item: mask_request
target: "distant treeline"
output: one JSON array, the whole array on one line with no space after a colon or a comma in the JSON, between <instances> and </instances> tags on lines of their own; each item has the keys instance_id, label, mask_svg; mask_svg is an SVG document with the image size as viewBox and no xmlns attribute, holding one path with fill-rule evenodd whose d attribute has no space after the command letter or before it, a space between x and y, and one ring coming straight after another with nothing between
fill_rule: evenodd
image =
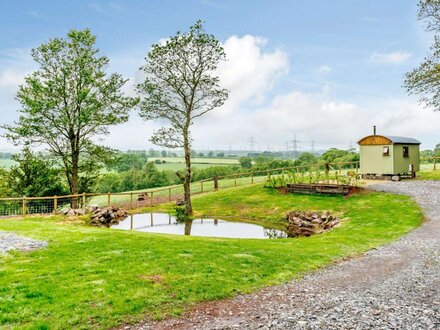
<instances>
[{"instance_id":1,"label":"distant treeline","mask_svg":"<svg viewBox=\"0 0 440 330\"><path fill-rule=\"evenodd\" d=\"M420 159L422 163L433 163L433 157L440 157L440 143L436 145L436 147L432 150L422 150L420 153Z\"/></svg>"},{"instance_id":2,"label":"distant treeline","mask_svg":"<svg viewBox=\"0 0 440 330\"><path fill-rule=\"evenodd\" d=\"M107 172L83 171L88 174L80 177L80 191L101 193L137 190L180 184L181 182L176 172L168 170L159 170L154 161L150 161L148 157L157 157L157 154L150 151L128 151L126 152L118 152L108 161ZM9 169L0 169L0 197L42 196L61 195L69 193L68 185L65 181L61 166L47 154L40 154L26 149L21 153L10 156L17 163ZM302 166L338 162L351 162L359 160L359 154L353 150L343 150L332 148L320 156L306 152L300 154L298 158L294 160L282 159L260 155L256 157L240 157L238 165L221 166L215 165L205 168L192 168L192 180L196 181L213 178L215 176L233 175L252 171L256 172L271 169L296 166ZM89 166L85 162L82 166Z\"/></svg>"}]
</instances>

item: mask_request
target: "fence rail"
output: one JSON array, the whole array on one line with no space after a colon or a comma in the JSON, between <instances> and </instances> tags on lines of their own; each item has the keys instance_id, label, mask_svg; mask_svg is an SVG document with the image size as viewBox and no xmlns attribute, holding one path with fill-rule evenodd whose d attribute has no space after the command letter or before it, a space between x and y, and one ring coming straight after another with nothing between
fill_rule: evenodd
<instances>
[{"instance_id":1,"label":"fence rail","mask_svg":"<svg viewBox=\"0 0 440 330\"><path fill-rule=\"evenodd\" d=\"M30 197L25 196L21 197L0 198L0 216L8 216L36 214L54 214L63 213L70 208L81 208L86 210L87 206L96 205L100 207L111 206L123 207L132 210L141 207L158 205L159 204L178 200L183 197L183 184L159 188L136 191L113 193L88 193L60 196ZM211 192L226 188L249 185L265 182L268 177L281 174L287 171L292 171L298 173L309 173L313 171L333 171L341 173L345 170L349 170L358 172L359 168L359 162L338 162L340 163L321 164L306 166L297 166L255 171L244 172L240 173L210 178L191 183L191 194L193 195Z\"/></svg>"},{"instance_id":2,"label":"fence rail","mask_svg":"<svg viewBox=\"0 0 440 330\"><path fill-rule=\"evenodd\" d=\"M440 163L440 156L435 156L431 158L433 161L433 170L436 170L437 162Z\"/></svg>"}]
</instances>

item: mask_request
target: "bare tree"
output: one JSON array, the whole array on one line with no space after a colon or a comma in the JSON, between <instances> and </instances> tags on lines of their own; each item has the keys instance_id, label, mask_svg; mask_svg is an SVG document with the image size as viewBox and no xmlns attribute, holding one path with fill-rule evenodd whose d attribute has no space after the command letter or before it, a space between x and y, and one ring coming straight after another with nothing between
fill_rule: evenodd
<instances>
[{"instance_id":1,"label":"bare tree","mask_svg":"<svg viewBox=\"0 0 440 330\"><path fill-rule=\"evenodd\" d=\"M190 128L194 120L223 105L228 96L228 91L220 86L219 79L216 73L218 64L225 59L224 49L218 40L212 35L205 33L200 20L185 33L179 32L162 43L153 45L146 58L146 64L139 69L144 72L146 76L145 81L137 86L138 92L143 96L140 103L140 116L147 120L156 119L164 119L169 123L169 127L164 127L155 132L151 138L152 142L157 145L169 148L183 148L185 155L185 174L181 177L184 187L185 215L190 217L193 213L190 193L191 173L191 137Z\"/></svg>"}]
</instances>

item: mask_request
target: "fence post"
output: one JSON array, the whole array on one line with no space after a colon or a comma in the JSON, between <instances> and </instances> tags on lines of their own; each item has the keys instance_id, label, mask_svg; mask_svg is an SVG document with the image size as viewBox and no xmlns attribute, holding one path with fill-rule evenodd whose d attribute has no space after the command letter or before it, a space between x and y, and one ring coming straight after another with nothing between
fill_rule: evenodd
<instances>
[{"instance_id":1,"label":"fence post","mask_svg":"<svg viewBox=\"0 0 440 330\"><path fill-rule=\"evenodd\" d=\"M434 170L436 170L436 157L434 157Z\"/></svg>"},{"instance_id":2,"label":"fence post","mask_svg":"<svg viewBox=\"0 0 440 330\"><path fill-rule=\"evenodd\" d=\"M133 209L133 192L131 192L130 195L130 209Z\"/></svg>"},{"instance_id":3,"label":"fence post","mask_svg":"<svg viewBox=\"0 0 440 330\"><path fill-rule=\"evenodd\" d=\"M201 193L203 193L204 192L203 187L203 181L200 181L201 187Z\"/></svg>"},{"instance_id":4,"label":"fence post","mask_svg":"<svg viewBox=\"0 0 440 330\"><path fill-rule=\"evenodd\" d=\"M235 174L234 177L234 186L237 187L237 178Z\"/></svg>"},{"instance_id":5,"label":"fence post","mask_svg":"<svg viewBox=\"0 0 440 330\"><path fill-rule=\"evenodd\" d=\"M153 191L151 191L151 206L153 206Z\"/></svg>"},{"instance_id":6,"label":"fence post","mask_svg":"<svg viewBox=\"0 0 440 330\"><path fill-rule=\"evenodd\" d=\"M112 193L108 192L107 196L108 204L107 202L109 208L111 205L111 194Z\"/></svg>"},{"instance_id":7,"label":"fence post","mask_svg":"<svg viewBox=\"0 0 440 330\"><path fill-rule=\"evenodd\" d=\"M254 182L254 179L253 172L251 172L251 184L255 183Z\"/></svg>"},{"instance_id":8,"label":"fence post","mask_svg":"<svg viewBox=\"0 0 440 330\"><path fill-rule=\"evenodd\" d=\"M342 166L339 162L338 166L338 170L341 175L342 170Z\"/></svg>"},{"instance_id":9,"label":"fence post","mask_svg":"<svg viewBox=\"0 0 440 330\"><path fill-rule=\"evenodd\" d=\"M53 212L55 216L57 214L57 210L58 206L57 203L58 205L57 200L58 198L56 194L54 197L54 199Z\"/></svg>"},{"instance_id":10,"label":"fence post","mask_svg":"<svg viewBox=\"0 0 440 330\"><path fill-rule=\"evenodd\" d=\"M168 191L168 199L170 203L171 201L171 188L169 188Z\"/></svg>"},{"instance_id":11,"label":"fence post","mask_svg":"<svg viewBox=\"0 0 440 330\"><path fill-rule=\"evenodd\" d=\"M25 216L26 214L26 196L23 196L22 199L22 215Z\"/></svg>"},{"instance_id":12,"label":"fence post","mask_svg":"<svg viewBox=\"0 0 440 330\"><path fill-rule=\"evenodd\" d=\"M214 176L214 191L218 191L218 177L216 176Z\"/></svg>"},{"instance_id":13,"label":"fence post","mask_svg":"<svg viewBox=\"0 0 440 330\"><path fill-rule=\"evenodd\" d=\"M86 211L86 194L87 193L83 192L82 199L83 205L83 209L85 213Z\"/></svg>"},{"instance_id":14,"label":"fence post","mask_svg":"<svg viewBox=\"0 0 440 330\"><path fill-rule=\"evenodd\" d=\"M82 201L83 207L82 207L85 213L86 209L86 195L84 191L82 194Z\"/></svg>"}]
</instances>

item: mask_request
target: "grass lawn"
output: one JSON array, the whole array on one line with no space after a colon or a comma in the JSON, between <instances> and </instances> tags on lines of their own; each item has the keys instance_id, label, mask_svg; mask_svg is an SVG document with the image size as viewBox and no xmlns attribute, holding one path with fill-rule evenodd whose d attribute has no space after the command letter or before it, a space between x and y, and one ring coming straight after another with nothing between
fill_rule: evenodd
<instances>
[{"instance_id":1,"label":"grass lawn","mask_svg":"<svg viewBox=\"0 0 440 330\"><path fill-rule=\"evenodd\" d=\"M183 195L183 188L182 184L177 186L173 186L161 187L145 189L133 191L135 193L144 192L159 191L154 193L154 196L168 196L169 192L167 189L171 187L171 193L173 196L178 195ZM251 184L251 177L242 177L244 178L230 179L219 179L219 189L223 189L233 187L236 185L238 186L242 186ZM111 204L116 205L122 205L126 204L130 202L130 195L111 195ZM108 198L106 194L102 196L96 196L91 198L88 204L94 204L102 206L106 206L108 203ZM203 192L210 192L214 191L214 181L203 182ZM201 192L201 182L195 182L191 184L191 190L192 194L196 194ZM256 176L252 179L254 183L258 183L265 182L267 178L266 176ZM136 194L135 199L138 198Z\"/></svg>"},{"instance_id":2,"label":"grass lawn","mask_svg":"<svg viewBox=\"0 0 440 330\"><path fill-rule=\"evenodd\" d=\"M365 193L347 198L298 195L283 195L257 186L233 188L195 197L194 207L198 214L250 219L273 226L279 226L286 211L294 209L325 209L340 213L344 218L343 224L328 233L307 238L272 240L204 238L153 234L97 228L62 222L63 218L32 217L21 220L0 220L0 229L49 241L48 248L28 253L14 252L0 257L0 328L58 329L71 328L82 329L109 328L125 323L135 322L145 317L157 318L181 313L186 307L198 302L229 297L241 292L247 292L294 278L347 256L354 255L390 241L421 224L423 215L415 203L407 197L382 193ZM171 210L172 205L164 205L160 209Z\"/></svg>"},{"instance_id":3,"label":"grass lawn","mask_svg":"<svg viewBox=\"0 0 440 330\"><path fill-rule=\"evenodd\" d=\"M421 169L417 174L417 178L423 180L440 180L440 164L437 164L437 168L434 172L433 168L433 164L423 164L421 165Z\"/></svg>"}]
</instances>

